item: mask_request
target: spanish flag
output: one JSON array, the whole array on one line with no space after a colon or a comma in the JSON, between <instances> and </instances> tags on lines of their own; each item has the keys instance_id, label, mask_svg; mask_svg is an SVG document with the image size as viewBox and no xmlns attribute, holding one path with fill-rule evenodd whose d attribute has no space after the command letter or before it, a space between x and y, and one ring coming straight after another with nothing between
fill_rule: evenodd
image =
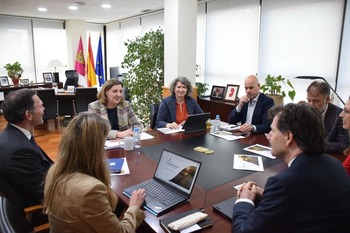
<instances>
[{"instance_id":1,"label":"spanish flag","mask_svg":"<svg viewBox=\"0 0 350 233\"><path fill-rule=\"evenodd\" d=\"M88 47L88 51L87 66L87 83L88 87L96 86L97 83L95 69L94 65L93 52L92 54L91 39L89 35Z\"/></svg>"},{"instance_id":2,"label":"spanish flag","mask_svg":"<svg viewBox=\"0 0 350 233\"><path fill-rule=\"evenodd\" d=\"M85 76L85 61L84 57L83 48L82 39L80 35L80 38L77 52L75 64L75 69L80 75Z\"/></svg>"}]
</instances>

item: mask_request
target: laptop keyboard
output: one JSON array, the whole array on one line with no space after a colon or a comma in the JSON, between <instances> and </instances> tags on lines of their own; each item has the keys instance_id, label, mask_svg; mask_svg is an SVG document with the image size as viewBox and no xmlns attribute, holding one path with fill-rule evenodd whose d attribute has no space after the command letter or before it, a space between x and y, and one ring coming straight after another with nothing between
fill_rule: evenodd
<instances>
[{"instance_id":1,"label":"laptop keyboard","mask_svg":"<svg viewBox=\"0 0 350 233\"><path fill-rule=\"evenodd\" d=\"M161 203L166 206L168 206L179 201L183 199L183 198L181 195L174 193L169 190L166 189L162 186L151 180L151 181L140 184L139 188L142 188L146 190L147 195L151 196Z\"/></svg>"}]
</instances>

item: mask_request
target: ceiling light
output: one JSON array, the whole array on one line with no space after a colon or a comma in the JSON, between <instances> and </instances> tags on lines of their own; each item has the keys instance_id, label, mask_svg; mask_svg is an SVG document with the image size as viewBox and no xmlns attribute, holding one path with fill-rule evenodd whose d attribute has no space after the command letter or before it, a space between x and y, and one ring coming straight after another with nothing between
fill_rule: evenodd
<instances>
[{"instance_id":1,"label":"ceiling light","mask_svg":"<svg viewBox=\"0 0 350 233\"><path fill-rule=\"evenodd\" d=\"M108 9L111 8L111 5L109 4L104 4L103 3L102 8Z\"/></svg>"},{"instance_id":2,"label":"ceiling light","mask_svg":"<svg viewBox=\"0 0 350 233\"><path fill-rule=\"evenodd\" d=\"M38 11L45 12L47 11L47 8L41 7L40 8L39 6Z\"/></svg>"},{"instance_id":3,"label":"ceiling light","mask_svg":"<svg viewBox=\"0 0 350 233\"><path fill-rule=\"evenodd\" d=\"M73 5L72 5L68 7L70 10L78 10L78 7Z\"/></svg>"}]
</instances>

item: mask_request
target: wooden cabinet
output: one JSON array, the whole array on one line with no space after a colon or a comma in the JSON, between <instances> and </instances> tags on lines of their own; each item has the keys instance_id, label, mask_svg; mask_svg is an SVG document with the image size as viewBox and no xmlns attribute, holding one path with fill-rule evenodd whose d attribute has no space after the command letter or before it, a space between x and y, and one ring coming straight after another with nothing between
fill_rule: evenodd
<instances>
[{"instance_id":1,"label":"wooden cabinet","mask_svg":"<svg viewBox=\"0 0 350 233\"><path fill-rule=\"evenodd\" d=\"M214 119L217 114L219 114L221 119L221 120L226 122L228 121L228 117L233 108L237 105L236 104L231 102L225 102L222 100L211 99L210 97L200 97L202 98L197 98L197 102L204 112L211 112L210 119Z\"/></svg>"}]
</instances>

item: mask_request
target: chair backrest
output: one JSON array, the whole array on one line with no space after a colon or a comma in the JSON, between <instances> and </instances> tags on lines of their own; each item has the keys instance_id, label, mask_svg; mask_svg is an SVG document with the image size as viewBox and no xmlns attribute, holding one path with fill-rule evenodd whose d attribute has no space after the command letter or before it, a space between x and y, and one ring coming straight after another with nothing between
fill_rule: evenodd
<instances>
[{"instance_id":1,"label":"chair backrest","mask_svg":"<svg viewBox=\"0 0 350 233\"><path fill-rule=\"evenodd\" d=\"M156 128L156 123L157 117L159 106L160 105L158 102L157 104L153 104L151 105L150 114L150 128L152 129Z\"/></svg>"},{"instance_id":2,"label":"chair backrest","mask_svg":"<svg viewBox=\"0 0 350 233\"><path fill-rule=\"evenodd\" d=\"M0 232L13 233L23 233L34 232L34 228L27 220L24 213L19 210L8 198L4 196L0 196Z\"/></svg>"},{"instance_id":3,"label":"chair backrest","mask_svg":"<svg viewBox=\"0 0 350 233\"><path fill-rule=\"evenodd\" d=\"M66 80L64 87L64 89L67 89L67 86L70 85L77 87L78 86L79 76L76 70L66 70L65 73L67 79Z\"/></svg>"},{"instance_id":4,"label":"chair backrest","mask_svg":"<svg viewBox=\"0 0 350 233\"><path fill-rule=\"evenodd\" d=\"M46 120L51 119L55 119L58 113L56 97L54 89L38 89L37 92L38 97L41 99L45 108L43 119Z\"/></svg>"},{"instance_id":5,"label":"chair backrest","mask_svg":"<svg viewBox=\"0 0 350 233\"><path fill-rule=\"evenodd\" d=\"M97 88L78 88L76 89L75 98L75 107L76 111L75 114L89 110L88 109L88 104L97 100Z\"/></svg>"}]
</instances>

